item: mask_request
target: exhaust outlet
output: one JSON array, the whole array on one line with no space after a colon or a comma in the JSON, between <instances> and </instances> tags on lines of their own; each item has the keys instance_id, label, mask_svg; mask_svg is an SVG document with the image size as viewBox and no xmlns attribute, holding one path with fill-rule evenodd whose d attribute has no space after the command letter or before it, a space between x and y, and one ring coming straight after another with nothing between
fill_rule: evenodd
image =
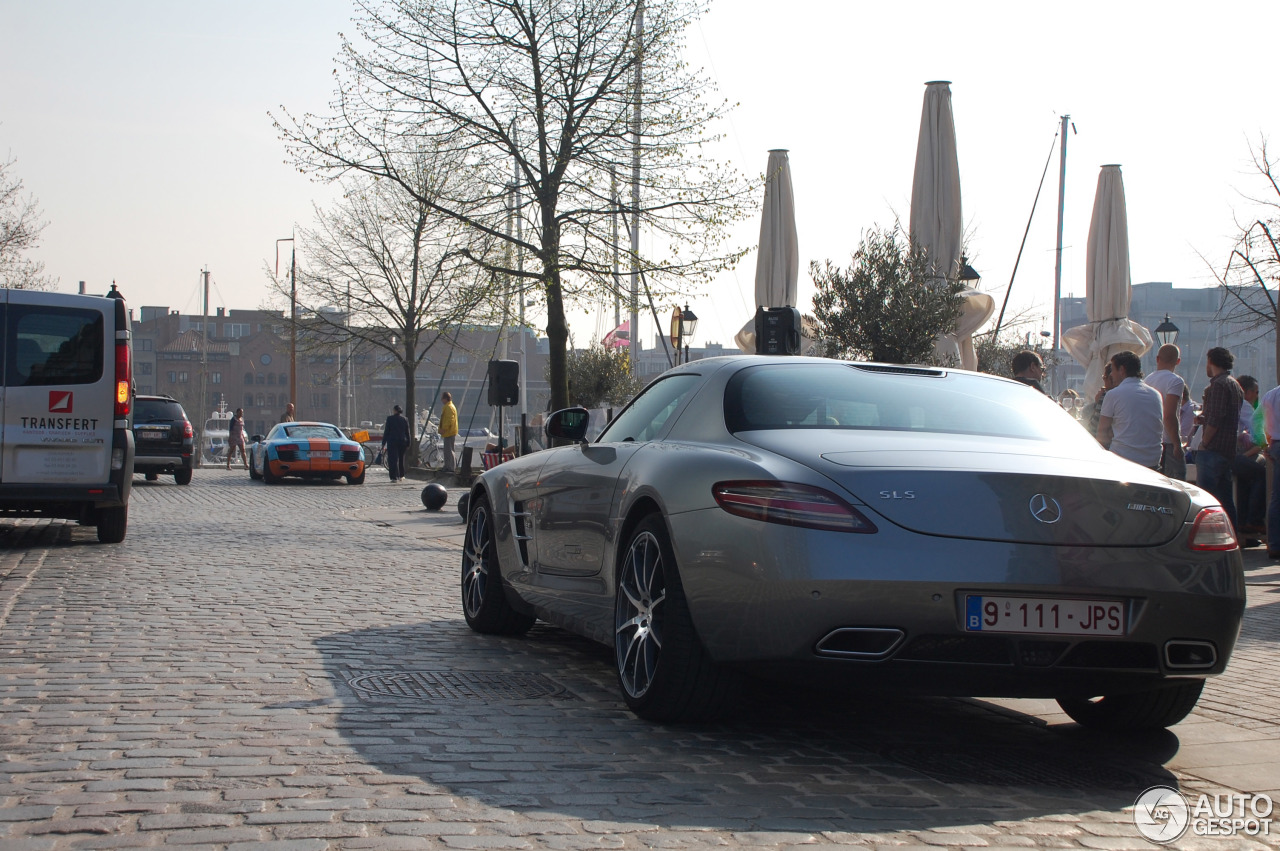
<instances>
[{"instance_id":1,"label":"exhaust outlet","mask_svg":"<svg viewBox=\"0 0 1280 851\"><path fill-rule=\"evenodd\" d=\"M850 627L836 629L829 633L816 644L817 655L843 658L876 659L888 657L905 639L905 632L897 628L870 628Z\"/></svg>"},{"instance_id":2,"label":"exhaust outlet","mask_svg":"<svg viewBox=\"0 0 1280 851\"><path fill-rule=\"evenodd\" d=\"M1164 647L1165 662L1168 668L1178 670L1209 669L1217 663L1217 653L1215 645L1211 642L1194 640L1170 640Z\"/></svg>"}]
</instances>

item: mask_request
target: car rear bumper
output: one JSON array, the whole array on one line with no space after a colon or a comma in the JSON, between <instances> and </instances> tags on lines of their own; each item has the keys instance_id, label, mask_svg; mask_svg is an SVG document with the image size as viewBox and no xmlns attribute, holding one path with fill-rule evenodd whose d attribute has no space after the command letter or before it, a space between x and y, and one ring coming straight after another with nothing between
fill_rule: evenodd
<instances>
[{"instance_id":1,"label":"car rear bumper","mask_svg":"<svg viewBox=\"0 0 1280 851\"><path fill-rule=\"evenodd\" d=\"M112 508L127 504L127 497L114 482L98 485L0 484L0 516L42 516L87 521L90 511L103 508Z\"/></svg>"},{"instance_id":2,"label":"car rear bumper","mask_svg":"<svg viewBox=\"0 0 1280 851\"><path fill-rule=\"evenodd\" d=\"M193 467L193 460L191 454L179 455L151 455L137 454L134 460L134 469L136 473L157 472L173 472L179 469Z\"/></svg>"},{"instance_id":3,"label":"car rear bumper","mask_svg":"<svg viewBox=\"0 0 1280 851\"><path fill-rule=\"evenodd\" d=\"M339 459L321 458L306 460L284 461L277 459L267 459L267 467L272 475L278 477L292 476L297 477L309 477L360 476L364 469L364 461L346 461Z\"/></svg>"},{"instance_id":4,"label":"car rear bumper","mask_svg":"<svg viewBox=\"0 0 1280 851\"><path fill-rule=\"evenodd\" d=\"M1246 598L1240 552L1192 552L1180 541L1152 548L1060 547L957 540L914 534L891 527L874 534L822 532L744 520L713 510L669 517L683 585L698 634L713 659L768 668L778 664L825 679L883 680L931 692L979 695L1038 696L1093 692L1103 680L1110 688L1219 674L1226 666L1239 633ZM1126 612L1125 634L1068 635L1043 633L973 632L966 630L966 598L971 595L1120 601ZM1211 663L1186 666L1185 648L1206 647Z\"/></svg>"}]
</instances>

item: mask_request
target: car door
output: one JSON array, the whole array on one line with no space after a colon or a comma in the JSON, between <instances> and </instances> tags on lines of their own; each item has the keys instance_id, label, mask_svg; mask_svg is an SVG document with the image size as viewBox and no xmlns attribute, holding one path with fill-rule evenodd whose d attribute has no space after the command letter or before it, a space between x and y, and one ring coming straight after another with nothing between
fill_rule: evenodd
<instances>
[{"instance_id":1,"label":"car door","mask_svg":"<svg viewBox=\"0 0 1280 851\"><path fill-rule=\"evenodd\" d=\"M3 451L0 455L0 481L11 484L36 483L75 485L101 484L109 480L113 433L114 383L110 378L115 340L103 311L72 296L31 291L8 290L4 313L4 346Z\"/></svg>"},{"instance_id":2,"label":"car door","mask_svg":"<svg viewBox=\"0 0 1280 851\"><path fill-rule=\"evenodd\" d=\"M603 568L616 496L627 491L632 475L627 472L636 455L666 434L676 412L702 380L700 375L684 373L659 379L644 390L609 425L596 442L551 453L541 469L534 523L537 546L537 570L543 574L567 576L593 576Z\"/></svg>"}]
</instances>

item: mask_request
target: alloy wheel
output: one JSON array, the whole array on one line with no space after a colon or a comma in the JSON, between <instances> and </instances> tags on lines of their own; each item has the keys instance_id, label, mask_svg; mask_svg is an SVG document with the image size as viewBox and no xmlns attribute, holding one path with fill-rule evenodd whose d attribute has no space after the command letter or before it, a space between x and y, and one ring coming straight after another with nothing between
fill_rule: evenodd
<instances>
[{"instance_id":1,"label":"alloy wheel","mask_svg":"<svg viewBox=\"0 0 1280 851\"><path fill-rule=\"evenodd\" d=\"M472 512L469 520L464 552L464 573L462 581L462 589L464 605L468 614L473 617L478 617L484 603L489 577L489 518L486 505L480 505Z\"/></svg>"},{"instance_id":2,"label":"alloy wheel","mask_svg":"<svg viewBox=\"0 0 1280 851\"><path fill-rule=\"evenodd\" d=\"M660 544L651 532L644 531L632 540L621 571L615 608L615 655L622 685L631 697L641 697L648 691L657 672L662 646L663 604L667 596Z\"/></svg>"}]
</instances>

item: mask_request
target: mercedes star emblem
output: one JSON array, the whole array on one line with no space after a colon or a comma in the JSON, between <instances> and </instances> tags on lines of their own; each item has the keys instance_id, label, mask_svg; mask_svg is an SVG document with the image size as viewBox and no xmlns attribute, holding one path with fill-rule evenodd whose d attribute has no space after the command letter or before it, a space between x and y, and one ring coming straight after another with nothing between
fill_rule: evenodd
<instances>
[{"instance_id":1,"label":"mercedes star emblem","mask_svg":"<svg viewBox=\"0 0 1280 851\"><path fill-rule=\"evenodd\" d=\"M1062 511L1061 507L1057 500L1051 497L1038 493L1031 498L1029 505L1032 516L1041 523L1054 524L1061 519Z\"/></svg>"}]
</instances>

